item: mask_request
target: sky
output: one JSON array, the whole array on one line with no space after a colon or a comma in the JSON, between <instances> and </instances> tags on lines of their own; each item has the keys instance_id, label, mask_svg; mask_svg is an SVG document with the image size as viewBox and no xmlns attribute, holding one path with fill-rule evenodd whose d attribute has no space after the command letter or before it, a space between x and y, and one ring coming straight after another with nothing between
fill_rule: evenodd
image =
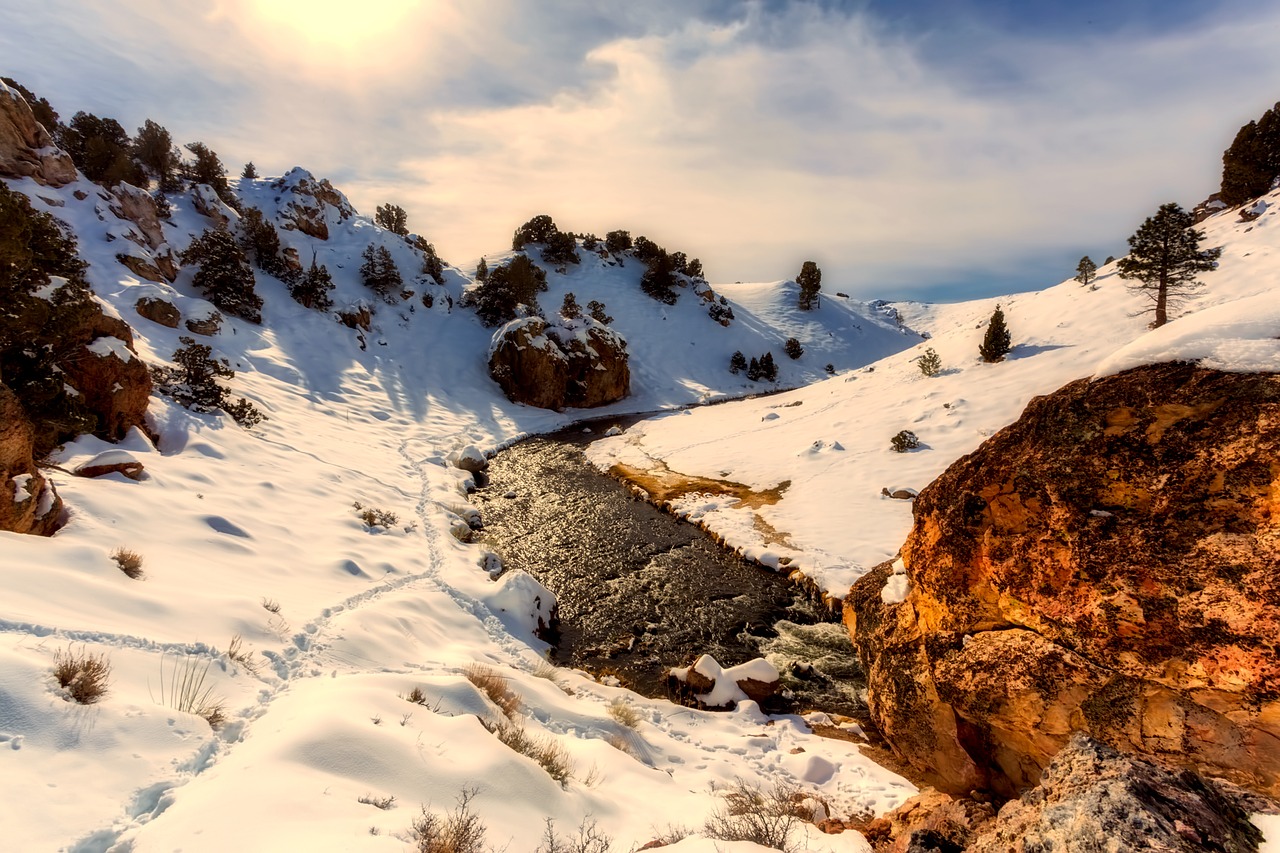
<instances>
[{"instance_id":1,"label":"sky","mask_svg":"<svg viewBox=\"0 0 1280 853\"><path fill-rule=\"evenodd\" d=\"M111 2L0 0L0 71L50 100L65 120L80 109L115 118L131 131L154 118L182 142L204 140L236 175L247 160L269 175L300 165L334 182L366 214L382 203L397 203L446 260L466 268L483 253L506 250L515 227L538 213L549 213L563 230L597 233L621 228L702 259L711 282L792 279L807 258L823 268L825 288L868 298L950 300L1040 288L1072 276L1080 256L1123 255L1127 237L1164 201L1193 206L1218 187L1222 153L1238 128L1280 99L1280 5L1236 0L904 0L754 0L649 0L645 2L470 0L115 0Z\"/></svg>"}]
</instances>

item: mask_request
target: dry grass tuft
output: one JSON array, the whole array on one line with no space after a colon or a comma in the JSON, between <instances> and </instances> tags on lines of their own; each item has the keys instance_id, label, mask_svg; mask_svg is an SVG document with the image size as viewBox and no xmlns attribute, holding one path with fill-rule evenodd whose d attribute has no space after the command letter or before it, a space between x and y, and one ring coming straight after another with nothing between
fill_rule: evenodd
<instances>
[{"instance_id":1,"label":"dry grass tuft","mask_svg":"<svg viewBox=\"0 0 1280 853\"><path fill-rule=\"evenodd\" d=\"M620 698L615 698L607 707L607 711L613 720L629 729L636 729L641 721L641 715L631 704Z\"/></svg>"},{"instance_id":2,"label":"dry grass tuft","mask_svg":"<svg viewBox=\"0 0 1280 853\"><path fill-rule=\"evenodd\" d=\"M268 598L262 598L262 607L269 612L273 614L280 614L281 609L281 605L277 600Z\"/></svg>"},{"instance_id":3,"label":"dry grass tuft","mask_svg":"<svg viewBox=\"0 0 1280 853\"><path fill-rule=\"evenodd\" d=\"M135 580L142 579L144 574L142 569L143 559L141 555L134 551L123 548L118 548L110 555L121 571L128 577Z\"/></svg>"},{"instance_id":4,"label":"dry grass tuft","mask_svg":"<svg viewBox=\"0 0 1280 853\"><path fill-rule=\"evenodd\" d=\"M64 689L71 700L84 705L93 704L101 700L107 693L111 667L105 653L90 654L82 647L78 652L71 648L56 651L54 658L54 675L60 687Z\"/></svg>"},{"instance_id":5,"label":"dry grass tuft","mask_svg":"<svg viewBox=\"0 0 1280 853\"><path fill-rule=\"evenodd\" d=\"M479 664L470 664L464 672L465 678L480 690L501 710L506 717L511 718L520 710L521 700L510 688L506 679L490 666Z\"/></svg>"},{"instance_id":6,"label":"dry grass tuft","mask_svg":"<svg viewBox=\"0 0 1280 853\"><path fill-rule=\"evenodd\" d=\"M189 655L179 663L175 664L166 681L163 655L160 664L160 704L165 704L177 711L196 715L205 719L214 730L220 728L227 720L224 699L213 694L213 685L205 683L212 660L206 660L202 668L198 657Z\"/></svg>"},{"instance_id":7,"label":"dry grass tuft","mask_svg":"<svg viewBox=\"0 0 1280 853\"><path fill-rule=\"evenodd\" d=\"M393 808L396 798L394 795L390 796L378 797L372 794L366 794L358 798L358 803L372 805L381 810L388 810Z\"/></svg>"},{"instance_id":8,"label":"dry grass tuft","mask_svg":"<svg viewBox=\"0 0 1280 853\"><path fill-rule=\"evenodd\" d=\"M234 634L231 639L225 654L228 659L240 665L254 676L258 675L262 662L253 658L254 650L245 648L243 639L240 634Z\"/></svg>"},{"instance_id":9,"label":"dry grass tuft","mask_svg":"<svg viewBox=\"0 0 1280 853\"><path fill-rule=\"evenodd\" d=\"M416 686L407 694L399 694L400 698L411 703L425 707L436 713L440 713L442 698L437 699L435 703L430 703L426 694L420 686Z\"/></svg>"},{"instance_id":10,"label":"dry grass tuft","mask_svg":"<svg viewBox=\"0 0 1280 853\"><path fill-rule=\"evenodd\" d=\"M572 779L573 765L568 752L563 745L552 736L531 735L521 726L506 720L490 723L482 720L481 723L503 743L515 751L530 758L540 765L551 778L565 788Z\"/></svg>"},{"instance_id":11,"label":"dry grass tuft","mask_svg":"<svg viewBox=\"0 0 1280 853\"><path fill-rule=\"evenodd\" d=\"M357 501L352 503L358 518L369 528L377 527L390 528L396 526L399 521L398 517L395 513L385 510L365 506Z\"/></svg>"},{"instance_id":12,"label":"dry grass tuft","mask_svg":"<svg viewBox=\"0 0 1280 853\"><path fill-rule=\"evenodd\" d=\"M470 801L476 796L476 788L464 788L459 796L455 809L447 814L429 812L423 807L421 816L414 820L410 828L410 839L418 853L485 853L485 838L487 830L482 820L470 810Z\"/></svg>"}]
</instances>

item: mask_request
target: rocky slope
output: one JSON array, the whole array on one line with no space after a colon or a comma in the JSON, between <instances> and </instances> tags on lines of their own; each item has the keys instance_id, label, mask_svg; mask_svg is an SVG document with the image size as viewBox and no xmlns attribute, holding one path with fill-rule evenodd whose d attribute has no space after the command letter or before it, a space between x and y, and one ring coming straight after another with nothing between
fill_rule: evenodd
<instances>
[{"instance_id":1,"label":"rocky slope","mask_svg":"<svg viewBox=\"0 0 1280 853\"><path fill-rule=\"evenodd\" d=\"M908 591L900 602L887 581L896 568L886 563L854 585L846 602L846 624L867 666L872 712L894 749L947 790L991 789L1010 796L1037 784L1045 767L1077 729L1124 751L1158 756L1176 765L1194 766L1272 796L1280 792L1280 577L1280 464L1280 376L1218 372L1177 363L1148 366L1096 381L1080 380L1032 402L1019 420L955 463L919 495L914 523L896 571L905 574Z\"/></svg>"}]
</instances>

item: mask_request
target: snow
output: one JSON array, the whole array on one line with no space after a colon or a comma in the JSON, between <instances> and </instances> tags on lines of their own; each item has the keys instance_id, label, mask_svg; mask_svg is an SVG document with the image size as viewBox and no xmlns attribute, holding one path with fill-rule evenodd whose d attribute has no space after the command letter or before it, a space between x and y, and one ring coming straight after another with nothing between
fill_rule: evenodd
<instances>
[{"instance_id":1,"label":"snow","mask_svg":"<svg viewBox=\"0 0 1280 853\"><path fill-rule=\"evenodd\" d=\"M89 352L100 357L114 356L124 363L132 360L133 355L125 342L117 338L109 336L102 336L85 347Z\"/></svg>"},{"instance_id":2,"label":"snow","mask_svg":"<svg viewBox=\"0 0 1280 853\"><path fill-rule=\"evenodd\" d=\"M1280 853L1280 814L1256 814L1251 816L1251 822L1264 834L1264 839L1258 849L1259 853Z\"/></svg>"},{"instance_id":3,"label":"snow","mask_svg":"<svg viewBox=\"0 0 1280 853\"><path fill-rule=\"evenodd\" d=\"M718 674L715 698L737 703L730 713L702 712L640 697L567 669L544 678L546 644L532 635L555 598L537 582L451 534L467 529L469 474L455 465L581 418L664 411L623 431L610 428L587 452L596 464L657 465L775 495L752 507L724 494L688 494L673 505L767 567L803 570L836 596L871 566L893 558L911 524L911 501L883 497L882 488L917 490L1018 415L1029 400L1073 380L1152 360L1191 358L1226 369L1275 369L1280 273L1272 235L1277 195L1253 223L1225 212L1206 221L1207 245L1225 247L1220 267L1181 315L1162 330L1148 331L1141 301L1105 266L1092 290L1070 281L1039 291L951 305L861 303L828 296L814 312L798 312L793 282L712 285L731 301L735 319L727 329L712 321L695 286L680 287L676 306L661 305L639 291L641 266L588 254L561 274L550 269L542 306L551 312L568 294L604 302L631 356L632 396L598 411L558 413L510 404L485 372L492 332L458 304L471 278L447 267L443 286L423 279L419 252L355 212L341 195L321 212L331 234L325 242L282 228L281 243L331 269L336 310L372 307L373 331L363 336L291 301L284 284L258 272L264 324L225 318L221 334L200 339L237 372L229 385L270 417L251 431L153 396L147 420L157 445L136 429L118 446L83 437L61 449L47 473L67 504L68 525L51 539L0 533L0 819L12 849L395 849L420 805L444 811L469 784L494 846L530 850L546 816L568 831L590 814L622 850L652 839L651 814L696 827L720 803L712 785L793 781L825 799L836 816L893 809L915 789L844 742L813 737L800 717L768 717L735 686L734 677L767 675L761 661L726 670L705 656L698 671ZM114 260L127 242L106 240L121 225L88 182L53 188L7 181L71 226L90 265L88 279L109 312L134 322L137 297L162 292L189 319L213 312L183 269L171 289L140 281ZM521 699L520 724L563 745L577 769L565 789L488 733L475 717L497 713L463 674L474 662L492 666ZM72 647L110 656L110 692L93 707L67 703L49 676L54 653ZM204 667L230 721L220 731L159 699L160 675L187 661ZM368 244L386 246L404 274L409 298L394 305L374 301L359 281L360 253ZM281 182L240 180L240 196L283 226L282 212L314 177L298 169ZM996 301L1002 305L1017 346L1003 364L981 364L975 350ZM66 470L117 450L146 465L147 480L73 478ZM210 225L186 194L177 196L163 237L176 253ZM134 323L136 358L166 364L186 330ZM749 357L774 352L779 382L753 383L726 369L735 350ZM868 850L856 833L827 837L807 829L809 850ZM620 731L607 706L621 696L641 714L640 727ZM126 578L110 556L119 547L143 556L143 579ZM370 528L356 515L352 502L397 514L396 526ZM225 654L237 634L262 666L254 673ZM914 362L928 345L941 355L944 370L926 379ZM893 453L888 438L905 428L920 435L918 452ZM672 850L755 849L690 837ZM788 387L775 395L680 411L687 406ZM782 355L782 341L795 335L806 350L796 362ZM388 812L357 802L365 794L397 798ZM100 338L94 352L121 355L122 342ZM418 686L428 698L425 708L401 698Z\"/></svg>"},{"instance_id":4,"label":"snow","mask_svg":"<svg viewBox=\"0 0 1280 853\"><path fill-rule=\"evenodd\" d=\"M909 588L909 580L907 575L904 561L899 557L892 565L892 572L887 578L880 596L883 603L888 604L895 604L905 602Z\"/></svg>"}]
</instances>

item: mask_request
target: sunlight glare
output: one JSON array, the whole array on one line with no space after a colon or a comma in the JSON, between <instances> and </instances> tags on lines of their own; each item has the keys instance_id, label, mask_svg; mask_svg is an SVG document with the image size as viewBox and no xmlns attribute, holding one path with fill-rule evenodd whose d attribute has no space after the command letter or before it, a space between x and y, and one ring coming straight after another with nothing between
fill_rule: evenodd
<instances>
[{"instance_id":1,"label":"sunlight glare","mask_svg":"<svg viewBox=\"0 0 1280 853\"><path fill-rule=\"evenodd\" d=\"M348 0L251 0L250 7L261 22L268 27L292 29L314 46L356 50L365 47L368 43L394 33L411 13L425 5L425 0L364 0L356 4Z\"/></svg>"}]
</instances>

